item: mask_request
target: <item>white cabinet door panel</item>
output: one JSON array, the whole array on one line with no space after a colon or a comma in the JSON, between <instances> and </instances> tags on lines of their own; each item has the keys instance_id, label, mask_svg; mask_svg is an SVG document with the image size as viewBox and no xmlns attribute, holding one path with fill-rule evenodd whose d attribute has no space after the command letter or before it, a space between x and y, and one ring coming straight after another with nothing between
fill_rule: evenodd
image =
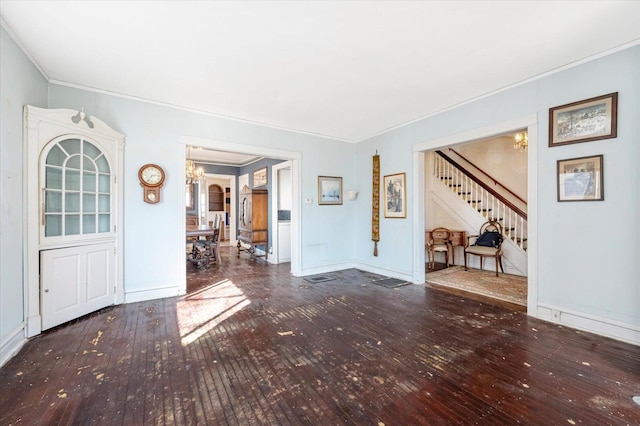
<instances>
[{"instance_id":1,"label":"white cabinet door panel","mask_svg":"<svg viewBox=\"0 0 640 426\"><path fill-rule=\"evenodd\" d=\"M115 242L96 244L41 251L41 288L42 322L43 330L47 329L84 315L114 303L115 271Z\"/></svg>"}]
</instances>

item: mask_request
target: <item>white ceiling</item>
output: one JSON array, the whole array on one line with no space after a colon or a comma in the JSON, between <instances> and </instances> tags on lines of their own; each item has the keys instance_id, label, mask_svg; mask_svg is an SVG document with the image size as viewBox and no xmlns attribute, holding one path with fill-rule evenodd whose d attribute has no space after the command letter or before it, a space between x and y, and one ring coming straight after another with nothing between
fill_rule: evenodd
<instances>
[{"instance_id":1,"label":"white ceiling","mask_svg":"<svg viewBox=\"0 0 640 426\"><path fill-rule=\"evenodd\" d=\"M221 165L237 167L245 166L255 162L263 158L255 155L212 150L196 147L188 147L187 152L188 159L193 159L199 163Z\"/></svg>"},{"instance_id":2,"label":"white ceiling","mask_svg":"<svg viewBox=\"0 0 640 426\"><path fill-rule=\"evenodd\" d=\"M25 1L1 0L0 11L4 24L51 82L124 95L226 117L355 142L559 68L640 40L640 1L375 1L288 1L284 2L206 1Z\"/></svg>"}]
</instances>

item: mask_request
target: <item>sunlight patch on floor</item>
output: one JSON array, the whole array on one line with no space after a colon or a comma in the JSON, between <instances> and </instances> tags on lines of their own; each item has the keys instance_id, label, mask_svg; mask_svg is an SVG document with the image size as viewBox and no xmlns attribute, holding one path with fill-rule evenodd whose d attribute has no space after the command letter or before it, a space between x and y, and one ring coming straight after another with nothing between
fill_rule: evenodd
<instances>
[{"instance_id":1,"label":"sunlight patch on floor","mask_svg":"<svg viewBox=\"0 0 640 426\"><path fill-rule=\"evenodd\" d=\"M183 346L190 344L221 323L250 304L251 302L237 286L230 280L223 280L191 294L185 296L177 302L177 312L180 335Z\"/></svg>"}]
</instances>

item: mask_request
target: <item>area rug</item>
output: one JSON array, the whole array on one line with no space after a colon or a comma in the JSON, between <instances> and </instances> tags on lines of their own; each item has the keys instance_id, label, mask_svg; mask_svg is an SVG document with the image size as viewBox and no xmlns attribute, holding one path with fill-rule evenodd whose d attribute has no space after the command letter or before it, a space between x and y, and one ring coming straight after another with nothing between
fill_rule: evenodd
<instances>
[{"instance_id":1,"label":"area rug","mask_svg":"<svg viewBox=\"0 0 640 426\"><path fill-rule=\"evenodd\" d=\"M471 269L465 271L463 266L454 266L448 268L426 274L426 280L427 284L438 285L453 288L478 294L488 297L512 303L522 306L526 306L527 302L527 277L501 273L497 278L494 272Z\"/></svg>"}]
</instances>

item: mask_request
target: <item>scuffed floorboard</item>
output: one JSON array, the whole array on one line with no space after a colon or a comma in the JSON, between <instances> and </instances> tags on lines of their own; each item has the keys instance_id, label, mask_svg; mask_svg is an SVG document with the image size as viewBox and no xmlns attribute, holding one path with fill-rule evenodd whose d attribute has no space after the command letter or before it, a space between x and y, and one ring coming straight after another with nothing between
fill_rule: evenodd
<instances>
[{"instance_id":1,"label":"scuffed floorboard","mask_svg":"<svg viewBox=\"0 0 640 426\"><path fill-rule=\"evenodd\" d=\"M289 265L268 265L261 259L237 258L232 249L223 249L223 263L199 270L188 264L189 295L109 308L60 326L29 341L17 356L0 369L0 425L98 424L331 425L548 424L640 424L640 408L631 399L640 392L640 347L530 319L523 312L504 305L416 285L391 289L371 284L372 275L355 269L330 273L334 280L313 284L289 275Z\"/></svg>"}]
</instances>

